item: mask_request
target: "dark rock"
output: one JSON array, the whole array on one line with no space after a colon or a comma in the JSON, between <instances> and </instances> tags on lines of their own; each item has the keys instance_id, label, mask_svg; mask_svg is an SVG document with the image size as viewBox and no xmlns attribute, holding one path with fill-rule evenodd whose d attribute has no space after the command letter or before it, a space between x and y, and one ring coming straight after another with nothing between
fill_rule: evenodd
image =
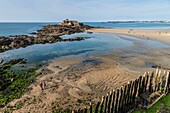
<instances>
[{"instance_id":1,"label":"dark rock","mask_svg":"<svg viewBox=\"0 0 170 113\"><path fill-rule=\"evenodd\" d=\"M42 27L42 29L38 30L37 29L37 32L30 33L36 35L36 36L18 35L14 36L9 38L10 37L0 37L0 52L4 52L4 51L16 48L24 47L35 44L40 44L51 43L65 41L78 41L86 39L87 38L80 37L65 39L60 38L61 35L71 34L83 32L88 29L93 28L93 27L86 25L82 24L84 23L80 23L77 21L72 21L67 19L63 21L64 22L56 25L47 25Z\"/></svg>"}]
</instances>

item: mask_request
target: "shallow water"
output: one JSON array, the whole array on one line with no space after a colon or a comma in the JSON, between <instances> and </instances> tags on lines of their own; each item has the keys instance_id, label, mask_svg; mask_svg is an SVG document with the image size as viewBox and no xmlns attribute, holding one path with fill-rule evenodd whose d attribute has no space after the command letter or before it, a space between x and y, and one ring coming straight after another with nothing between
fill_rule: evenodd
<instances>
[{"instance_id":1,"label":"shallow water","mask_svg":"<svg viewBox=\"0 0 170 113\"><path fill-rule=\"evenodd\" d=\"M143 52L146 48L170 48L170 46L167 45L160 42L147 40L139 39L128 36L111 34L101 33L95 33L91 34L85 33L75 33L77 34L61 36L64 38L67 38L81 36L87 36L92 38L90 38L85 40L73 42L58 42L51 44L39 44L30 46L23 48L11 50L1 53L0 54L0 59L8 60L18 58L24 58L31 62L38 62L47 61L51 59L57 58L65 56L76 55L81 55L81 57L85 57L85 58L96 55L101 55L110 53L116 51L122 51L126 50L127 52L127 48L134 46L133 48L138 49L140 49L140 52ZM139 45L141 46L136 46Z\"/></svg>"},{"instance_id":2,"label":"shallow water","mask_svg":"<svg viewBox=\"0 0 170 113\"><path fill-rule=\"evenodd\" d=\"M102 34L96 33L92 34L82 33L78 34L80 33L72 35L75 36L77 35L80 36L84 36L85 35L91 37L90 39L82 40L84 41L70 42L58 42L51 44L40 44L29 46L25 48L16 49L7 51L2 53L0 53L0 59L4 59L6 60L18 58L25 58L29 61L36 62L38 62L55 58L64 56L73 55L78 55L82 54L87 57L88 56L95 55L99 55L107 53L113 49L125 48L126 47L133 45L133 43L129 41L125 40L122 39L112 34ZM73 36L71 35L67 37L71 37Z\"/></svg>"}]
</instances>

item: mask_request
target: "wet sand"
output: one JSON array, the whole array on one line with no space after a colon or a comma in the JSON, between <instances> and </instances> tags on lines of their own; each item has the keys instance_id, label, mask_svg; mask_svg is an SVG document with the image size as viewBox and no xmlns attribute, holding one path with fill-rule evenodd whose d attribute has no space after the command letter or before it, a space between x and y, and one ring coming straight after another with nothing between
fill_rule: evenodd
<instances>
[{"instance_id":1,"label":"wet sand","mask_svg":"<svg viewBox=\"0 0 170 113\"><path fill-rule=\"evenodd\" d=\"M145 39L148 40L155 40L168 44L170 44L170 30L157 30L141 29L115 29L99 28L95 29L97 28L89 30L86 31L92 32L107 33L114 33L127 35L132 36L139 38Z\"/></svg>"},{"instance_id":2,"label":"wet sand","mask_svg":"<svg viewBox=\"0 0 170 113\"><path fill-rule=\"evenodd\" d=\"M76 109L81 108L87 106L91 103L98 101L101 96L106 94L110 91L121 86L131 80L135 79L134 75L141 75L137 72L132 72L124 70L119 67L118 63L111 59L102 57L100 58L94 57L86 60L78 59L80 60L68 59L60 59L54 60L46 67L54 73L39 76L34 84L29 87L30 90L25 93L22 97L11 102L8 106L23 105L20 109L14 111L14 113L23 112L23 113L32 112L41 113L42 111L45 112L50 113L56 110L71 109ZM40 89L39 84L45 82L46 85L43 91Z\"/></svg>"}]
</instances>

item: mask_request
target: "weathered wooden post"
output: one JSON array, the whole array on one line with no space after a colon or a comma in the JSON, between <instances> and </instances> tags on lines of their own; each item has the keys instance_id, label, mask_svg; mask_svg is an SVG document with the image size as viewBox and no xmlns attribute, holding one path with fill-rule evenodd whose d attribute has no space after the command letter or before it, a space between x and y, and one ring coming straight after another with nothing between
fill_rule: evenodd
<instances>
[{"instance_id":1,"label":"weathered wooden post","mask_svg":"<svg viewBox=\"0 0 170 113\"><path fill-rule=\"evenodd\" d=\"M122 104L123 91L123 85L120 90L120 95L119 102L118 111L122 112L121 111L122 106L121 108Z\"/></svg>"},{"instance_id":2,"label":"weathered wooden post","mask_svg":"<svg viewBox=\"0 0 170 113\"><path fill-rule=\"evenodd\" d=\"M142 78L141 91L141 93L144 93L145 89L146 76L146 71L145 73L142 77Z\"/></svg>"},{"instance_id":3,"label":"weathered wooden post","mask_svg":"<svg viewBox=\"0 0 170 113\"><path fill-rule=\"evenodd\" d=\"M162 94L162 88L164 87L162 87L164 79L165 74L166 76L166 72L165 69L161 77L160 78L160 91Z\"/></svg>"},{"instance_id":4,"label":"weathered wooden post","mask_svg":"<svg viewBox=\"0 0 170 113\"><path fill-rule=\"evenodd\" d=\"M122 105L122 109L124 113L125 111L125 106L126 108L125 103L126 105L127 92L126 93L127 89L127 85L125 85L124 88L123 92Z\"/></svg>"},{"instance_id":5,"label":"weathered wooden post","mask_svg":"<svg viewBox=\"0 0 170 113\"><path fill-rule=\"evenodd\" d=\"M99 109L100 102L98 102L95 109L95 113L98 113L98 109Z\"/></svg>"},{"instance_id":6,"label":"weathered wooden post","mask_svg":"<svg viewBox=\"0 0 170 113\"><path fill-rule=\"evenodd\" d=\"M108 104L108 113L112 112L111 111L111 107L112 97L112 91L110 91L109 99Z\"/></svg>"},{"instance_id":7,"label":"weathered wooden post","mask_svg":"<svg viewBox=\"0 0 170 113\"><path fill-rule=\"evenodd\" d=\"M105 98L103 95L102 98L100 108L100 113L103 113L103 109Z\"/></svg>"},{"instance_id":8,"label":"weathered wooden post","mask_svg":"<svg viewBox=\"0 0 170 113\"><path fill-rule=\"evenodd\" d=\"M170 92L170 76L169 74L168 83L168 92Z\"/></svg>"},{"instance_id":9,"label":"weathered wooden post","mask_svg":"<svg viewBox=\"0 0 170 113\"><path fill-rule=\"evenodd\" d=\"M153 78L153 92L156 92L157 86L157 78L159 70L157 67L155 74Z\"/></svg>"},{"instance_id":10,"label":"weathered wooden post","mask_svg":"<svg viewBox=\"0 0 170 113\"><path fill-rule=\"evenodd\" d=\"M169 71L167 71L166 80L164 91L164 94L167 94L168 92L169 87L168 89L169 86Z\"/></svg>"},{"instance_id":11,"label":"weathered wooden post","mask_svg":"<svg viewBox=\"0 0 170 113\"><path fill-rule=\"evenodd\" d=\"M159 70L157 78L157 86L156 91L157 93L160 89L160 88L161 80L160 82L161 76L161 72L163 71Z\"/></svg>"},{"instance_id":12,"label":"weathered wooden post","mask_svg":"<svg viewBox=\"0 0 170 113\"><path fill-rule=\"evenodd\" d=\"M90 113L94 112L92 111L93 107L92 109L92 104L90 102Z\"/></svg>"},{"instance_id":13,"label":"weathered wooden post","mask_svg":"<svg viewBox=\"0 0 170 113\"><path fill-rule=\"evenodd\" d=\"M139 77L138 88L138 92L137 96L141 95L141 84L142 76Z\"/></svg>"},{"instance_id":14,"label":"weathered wooden post","mask_svg":"<svg viewBox=\"0 0 170 113\"><path fill-rule=\"evenodd\" d=\"M118 113L118 108L117 110L118 106L119 96L119 89L117 89L116 94L116 98L115 109L115 113Z\"/></svg>"},{"instance_id":15,"label":"weathered wooden post","mask_svg":"<svg viewBox=\"0 0 170 113\"><path fill-rule=\"evenodd\" d=\"M83 113L87 113L87 108L86 106Z\"/></svg>"},{"instance_id":16,"label":"weathered wooden post","mask_svg":"<svg viewBox=\"0 0 170 113\"><path fill-rule=\"evenodd\" d=\"M136 109L136 99L137 93L138 83L138 79L136 79L135 82L134 88L134 92L132 97L133 99L133 103L135 104L133 104Z\"/></svg>"},{"instance_id":17,"label":"weathered wooden post","mask_svg":"<svg viewBox=\"0 0 170 113\"><path fill-rule=\"evenodd\" d=\"M155 82L155 92L157 92L159 88L159 83L160 79L159 78L161 73L161 69L160 71L159 69L157 75L155 79L156 79Z\"/></svg>"},{"instance_id":18,"label":"weathered wooden post","mask_svg":"<svg viewBox=\"0 0 170 113\"><path fill-rule=\"evenodd\" d=\"M113 90L113 94L112 98L113 96L112 101L111 113L113 113L115 109L114 110L115 106L114 108L115 104L115 98L116 94L115 96L115 90Z\"/></svg>"},{"instance_id":19,"label":"weathered wooden post","mask_svg":"<svg viewBox=\"0 0 170 113\"><path fill-rule=\"evenodd\" d=\"M152 85L153 82L154 72L152 72L149 78L149 93L152 93L153 91L153 83Z\"/></svg>"},{"instance_id":20,"label":"weathered wooden post","mask_svg":"<svg viewBox=\"0 0 170 113\"><path fill-rule=\"evenodd\" d=\"M127 103L128 108L129 106L131 96L131 92L132 82L133 81L128 82L128 94Z\"/></svg>"},{"instance_id":21,"label":"weathered wooden post","mask_svg":"<svg viewBox=\"0 0 170 113\"><path fill-rule=\"evenodd\" d=\"M131 107L133 98L134 88L134 83L136 82L132 81L131 85L130 94L130 101L129 102Z\"/></svg>"},{"instance_id":22,"label":"weathered wooden post","mask_svg":"<svg viewBox=\"0 0 170 113\"><path fill-rule=\"evenodd\" d=\"M105 100L105 106L104 113L107 113L108 99L108 93Z\"/></svg>"},{"instance_id":23,"label":"weathered wooden post","mask_svg":"<svg viewBox=\"0 0 170 113\"><path fill-rule=\"evenodd\" d=\"M149 72L147 72L145 79L146 80L145 83L144 88L144 92L148 91L147 90L148 83L149 79Z\"/></svg>"}]
</instances>

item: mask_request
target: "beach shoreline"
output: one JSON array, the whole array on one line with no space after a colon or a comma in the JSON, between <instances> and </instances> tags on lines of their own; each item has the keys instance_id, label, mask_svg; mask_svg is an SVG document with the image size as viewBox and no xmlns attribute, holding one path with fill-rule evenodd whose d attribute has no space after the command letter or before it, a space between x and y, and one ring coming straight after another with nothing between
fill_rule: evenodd
<instances>
[{"instance_id":1,"label":"beach shoreline","mask_svg":"<svg viewBox=\"0 0 170 113\"><path fill-rule=\"evenodd\" d=\"M76 109L84 107L90 104L90 102L94 103L98 101L98 99L105 95L110 91L117 88L138 77L142 75L146 71L152 71L156 69L151 66L160 65L165 68L170 67L168 63L170 60L170 55L169 57L170 50L164 49L149 49L151 48L146 49L145 54L136 53L137 49L133 46L125 49L131 53L121 51L117 52L110 52L112 53L96 56L92 56L86 59L81 59L73 55L72 57L60 58L49 61L49 64L45 68L53 73L49 73L43 74L37 77L35 83L31 84L29 87L30 90L24 93L21 98L11 101L6 107L20 106L22 107L13 111L14 113L31 111L32 112L50 111L51 112L54 110ZM151 40L155 40L160 41L153 37L152 33L158 32L150 30L148 32L152 31L151 34L146 34L146 31L141 31L135 30L133 31L137 33L128 33L129 29L107 29L102 28L98 29L94 29L88 30L88 32L109 33L113 33L127 35L136 37L142 35L143 32ZM39 84L43 83L47 84L43 91L41 89ZM152 54L154 56L149 56L148 54ZM40 72L45 69L39 69ZM141 39L146 39L145 36ZM159 40L162 42L165 40ZM159 36L164 36L160 34ZM168 40L168 37L165 39ZM160 54L164 54L163 56Z\"/></svg>"},{"instance_id":2,"label":"beach shoreline","mask_svg":"<svg viewBox=\"0 0 170 113\"><path fill-rule=\"evenodd\" d=\"M156 30L150 29L125 29L109 28L93 28L89 30L86 31L89 32L105 33L123 34L124 35L132 36L134 37L143 39L148 40L154 40L162 42L166 44L170 45L170 30L162 29L163 30L155 29Z\"/></svg>"}]
</instances>

